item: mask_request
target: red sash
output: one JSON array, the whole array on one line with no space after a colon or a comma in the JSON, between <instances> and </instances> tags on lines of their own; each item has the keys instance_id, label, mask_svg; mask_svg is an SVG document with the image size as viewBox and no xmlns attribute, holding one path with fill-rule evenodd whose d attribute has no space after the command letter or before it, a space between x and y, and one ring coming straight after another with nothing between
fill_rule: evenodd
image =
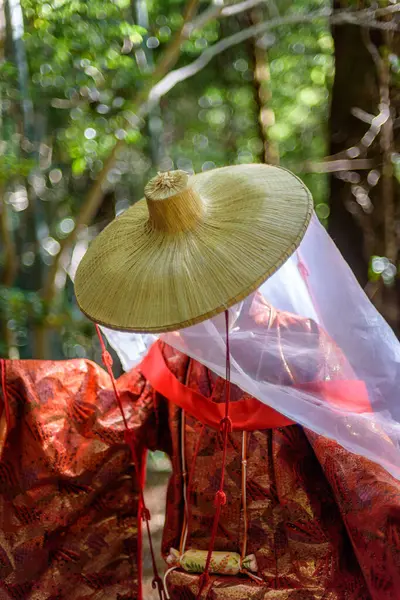
<instances>
[{"instance_id":1,"label":"red sash","mask_svg":"<svg viewBox=\"0 0 400 600\"><path fill-rule=\"evenodd\" d=\"M221 421L224 417L224 403L216 403L180 382L169 369L163 356L160 344L155 342L139 367L144 376L156 391L197 419L202 423L215 429L219 429ZM310 383L296 385L296 388L316 394L335 407L358 413L372 412L365 383L358 380L344 380L342 381L317 381ZM229 412L233 430L242 431L253 431L288 426L294 423L269 406L252 397L246 397L230 404Z\"/></svg>"}]
</instances>

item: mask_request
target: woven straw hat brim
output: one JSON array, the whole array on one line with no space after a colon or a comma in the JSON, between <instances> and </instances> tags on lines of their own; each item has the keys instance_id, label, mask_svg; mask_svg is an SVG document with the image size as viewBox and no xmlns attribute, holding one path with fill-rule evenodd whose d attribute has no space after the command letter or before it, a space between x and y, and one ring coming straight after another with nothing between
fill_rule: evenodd
<instances>
[{"instance_id":1,"label":"woven straw hat brim","mask_svg":"<svg viewBox=\"0 0 400 600\"><path fill-rule=\"evenodd\" d=\"M264 165L243 165L217 169L190 177L189 184L201 197L203 204L203 217L192 230L175 233L163 232L150 227L148 208L145 200L140 201L114 220L92 243L80 264L75 278L75 292L80 309L92 320L110 328L125 331L162 333L190 326L219 314L254 291L285 262L298 246L306 230L311 217L313 205L310 193L299 179L285 169Z\"/></svg>"}]
</instances>

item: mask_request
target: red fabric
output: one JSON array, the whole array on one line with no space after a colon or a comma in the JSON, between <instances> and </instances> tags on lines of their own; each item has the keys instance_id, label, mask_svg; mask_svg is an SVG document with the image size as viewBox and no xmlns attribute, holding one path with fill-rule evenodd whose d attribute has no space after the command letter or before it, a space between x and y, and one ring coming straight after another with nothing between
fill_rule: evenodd
<instances>
[{"instance_id":1,"label":"red fabric","mask_svg":"<svg viewBox=\"0 0 400 600\"><path fill-rule=\"evenodd\" d=\"M306 391L316 395L337 408L357 413L372 413L372 408L369 399L367 389L365 383L359 380L338 380L334 381L317 381L304 384L299 383L294 386L298 389Z\"/></svg>"},{"instance_id":2,"label":"red fabric","mask_svg":"<svg viewBox=\"0 0 400 600\"><path fill-rule=\"evenodd\" d=\"M99 366L85 360L57 361L7 361L3 361L4 385L0 396L1 432L5 419L4 402L7 396L9 407L9 421L0 453L0 600L136 600L140 597L141 537L138 525L138 487L128 447L124 444L124 429L108 376ZM138 422L136 412L149 401L144 383L136 372L118 379L117 385L130 427L137 429ZM137 452L143 476L145 447L137 442Z\"/></svg>"},{"instance_id":3,"label":"red fabric","mask_svg":"<svg viewBox=\"0 0 400 600\"><path fill-rule=\"evenodd\" d=\"M10 421L6 423L3 395L0 402L0 600L137 600L139 592L140 539L138 535L137 513L139 506L138 489L124 436L124 427L107 373L89 361L6 361L4 374ZM338 444L295 425L250 430L247 435L247 511L249 518L247 553L255 553L263 583L262 587L244 577L211 577L206 590L207 600L399 600L400 582L400 484L382 468L341 448ZM179 548L183 520L182 409L152 387L140 367L118 379L117 386L129 428L133 430L142 473L145 448L164 450L171 458L173 473L169 485L162 551L165 557L171 547ZM190 480L190 525L187 546L207 551L214 514L213 502L220 483L222 455L221 434L187 412L184 425L186 466L196 465ZM227 503L221 507L221 516L216 538L216 550L240 551L243 527L241 504L241 431L235 430L228 435L225 484ZM214 385L209 370L168 346L160 345L163 361L176 381L217 407L223 402L224 386L220 378ZM322 361L309 366L300 385L321 381L321 372L334 383L349 372L345 358L322 331L317 337ZM195 600L200 577L176 570L167 577L171 600ZM361 402L363 390L347 384L334 394L337 402ZM266 370L265 377L278 384L286 375L276 362ZM310 323L278 313L277 320L286 327L308 327ZM236 389L233 394L233 405L247 400L248 396Z\"/></svg>"},{"instance_id":4,"label":"red fabric","mask_svg":"<svg viewBox=\"0 0 400 600\"><path fill-rule=\"evenodd\" d=\"M197 419L202 423L215 429L219 429L221 421L224 417L225 410L223 404L217 404L195 390L189 388L178 380L169 369L162 354L160 342L154 344L140 365L140 370L156 391ZM371 411L368 395L364 382L356 380L319 381L297 384L297 388L317 394L333 405L339 408L348 409L359 413ZM230 415L233 431L247 431L262 430L294 424L289 419L252 397L246 395L240 400L230 405Z\"/></svg>"}]
</instances>

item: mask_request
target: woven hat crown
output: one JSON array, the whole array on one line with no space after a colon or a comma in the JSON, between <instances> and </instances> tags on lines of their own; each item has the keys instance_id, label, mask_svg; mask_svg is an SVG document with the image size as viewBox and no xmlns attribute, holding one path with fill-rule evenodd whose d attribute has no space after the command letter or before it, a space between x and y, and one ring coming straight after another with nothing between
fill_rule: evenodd
<instances>
[{"instance_id":1,"label":"woven hat crown","mask_svg":"<svg viewBox=\"0 0 400 600\"><path fill-rule=\"evenodd\" d=\"M187 172L179 170L159 173L147 184L144 191L149 213L149 223L154 229L172 233L187 230L195 227L201 220L203 212L203 208L201 199L197 192L187 184L189 179Z\"/></svg>"}]
</instances>

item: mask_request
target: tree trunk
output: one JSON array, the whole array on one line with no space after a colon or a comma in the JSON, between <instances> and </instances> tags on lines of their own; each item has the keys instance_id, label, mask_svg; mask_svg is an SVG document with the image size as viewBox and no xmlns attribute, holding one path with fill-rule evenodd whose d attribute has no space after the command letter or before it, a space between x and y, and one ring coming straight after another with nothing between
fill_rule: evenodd
<instances>
[{"instance_id":1,"label":"tree trunk","mask_svg":"<svg viewBox=\"0 0 400 600\"><path fill-rule=\"evenodd\" d=\"M349 170L333 174L331 178L329 232L355 274L359 282L366 290L374 303L398 334L400 333L400 301L398 278L375 277L375 282L369 281L369 272L372 256L384 257L393 268L398 265L399 253L399 239L395 237L399 219L399 204L398 183L394 176L390 158L397 144L393 138L393 122L399 109L390 86L390 73L386 55L381 49L395 43L380 32L371 33L355 25L337 25L333 30L336 69L332 95L330 122L330 154L349 161ZM370 170L356 171L351 168L351 158L366 158L372 161ZM377 127L368 119L380 114L384 123ZM335 3L335 8L343 8L339 3Z\"/></svg>"},{"instance_id":2,"label":"tree trunk","mask_svg":"<svg viewBox=\"0 0 400 600\"><path fill-rule=\"evenodd\" d=\"M253 55L255 98L258 109L258 118L260 139L263 144L262 162L269 164L275 165L279 164L279 150L276 143L272 142L269 138L268 131L275 119L273 110L271 106L270 73L268 51L264 38L261 36L250 40L250 43ZM265 20L264 10L258 6L250 12L249 25L256 25Z\"/></svg>"}]
</instances>

